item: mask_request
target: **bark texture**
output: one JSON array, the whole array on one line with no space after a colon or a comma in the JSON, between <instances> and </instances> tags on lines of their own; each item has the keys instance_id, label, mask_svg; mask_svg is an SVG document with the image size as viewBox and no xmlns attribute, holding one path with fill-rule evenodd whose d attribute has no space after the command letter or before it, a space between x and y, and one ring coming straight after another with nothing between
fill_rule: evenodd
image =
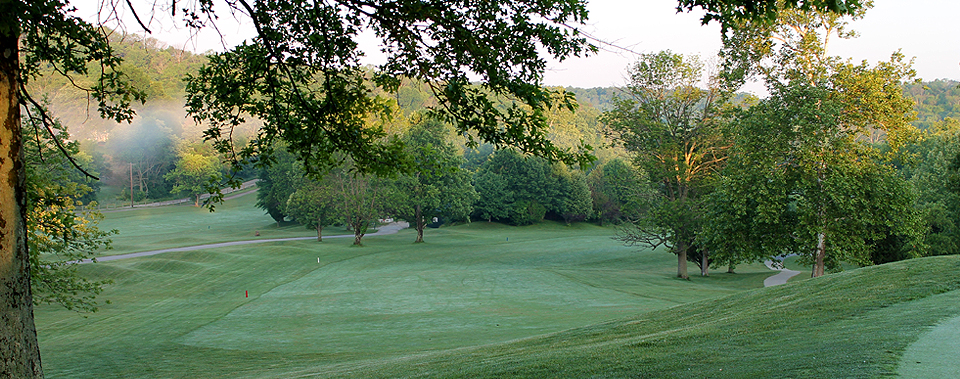
<instances>
[{"instance_id":1,"label":"bark texture","mask_svg":"<svg viewBox=\"0 0 960 379\"><path fill-rule=\"evenodd\" d=\"M813 267L812 273L812 277L819 277L824 275L825 255L825 236L823 232L818 235L818 241L816 253L816 258L815 263Z\"/></svg>"},{"instance_id":2,"label":"bark texture","mask_svg":"<svg viewBox=\"0 0 960 379\"><path fill-rule=\"evenodd\" d=\"M420 204L417 204L415 208L415 215L416 223L415 227L417 232L417 237L415 243L423 243L423 231L425 226L425 222L424 218L422 214L422 209Z\"/></svg>"},{"instance_id":3,"label":"bark texture","mask_svg":"<svg viewBox=\"0 0 960 379\"><path fill-rule=\"evenodd\" d=\"M24 184L24 166L22 158L20 111L17 92L18 82L18 41L16 36L0 35L0 192L0 378L31 378L42 377L42 372L30 290L30 270L26 239ZM10 21L8 17L1 17L4 22ZM16 17L11 22L17 22Z\"/></svg>"},{"instance_id":4,"label":"bark texture","mask_svg":"<svg viewBox=\"0 0 960 379\"><path fill-rule=\"evenodd\" d=\"M706 250L704 250L701 257L701 276L709 276L709 252Z\"/></svg>"},{"instance_id":5,"label":"bark texture","mask_svg":"<svg viewBox=\"0 0 960 379\"><path fill-rule=\"evenodd\" d=\"M684 245L679 251L677 255L678 257L678 272L677 277L684 279L689 279L687 271L687 249Z\"/></svg>"}]
</instances>

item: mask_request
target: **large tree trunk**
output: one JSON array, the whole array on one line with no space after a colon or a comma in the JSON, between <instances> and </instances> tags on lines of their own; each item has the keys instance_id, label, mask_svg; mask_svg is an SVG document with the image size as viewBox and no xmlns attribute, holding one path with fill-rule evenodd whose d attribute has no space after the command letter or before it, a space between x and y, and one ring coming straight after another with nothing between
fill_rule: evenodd
<instances>
[{"instance_id":1,"label":"large tree trunk","mask_svg":"<svg viewBox=\"0 0 960 379\"><path fill-rule=\"evenodd\" d=\"M416 223L417 237L415 243L423 243L423 232L425 225L425 221L422 214L422 210L419 204L415 208L415 217Z\"/></svg>"},{"instance_id":2,"label":"large tree trunk","mask_svg":"<svg viewBox=\"0 0 960 379\"><path fill-rule=\"evenodd\" d=\"M818 241L816 253L816 258L814 266L812 272L812 277L819 277L824 275L825 246L825 234L822 232L818 234Z\"/></svg>"},{"instance_id":3,"label":"large tree trunk","mask_svg":"<svg viewBox=\"0 0 960 379\"><path fill-rule=\"evenodd\" d=\"M199 200L200 194L195 194L195 207L199 207Z\"/></svg>"},{"instance_id":4,"label":"large tree trunk","mask_svg":"<svg viewBox=\"0 0 960 379\"><path fill-rule=\"evenodd\" d=\"M704 249L702 253L701 260L701 276L709 276L709 251L705 249Z\"/></svg>"},{"instance_id":5,"label":"large tree trunk","mask_svg":"<svg viewBox=\"0 0 960 379\"><path fill-rule=\"evenodd\" d=\"M42 377L42 372L32 305L29 259L26 240L25 211L25 168L22 155L20 112L17 92L18 84L18 40L15 32L13 36L0 35L0 378L21 378ZM16 16L8 14L0 16L0 21L14 25L18 23Z\"/></svg>"},{"instance_id":6,"label":"large tree trunk","mask_svg":"<svg viewBox=\"0 0 960 379\"><path fill-rule=\"evenodd\" d=\"M318 218L317 222L317 226L316 228L317 234L317 238L318 242L322 242L322 230L323 228L322 224Z\"/></svg>"},{"instance_id":7,"label":"large tree trunk","mask_svg":"<svg viewBox=\"0 0 960 379\"><path fill-rule=\"evenodd\" d=\"M688 279L687 266L687 246L683 245L678 252L677 257L678 255L678 272L677 277L684 279Z\"/></svg>"}]
</instances>

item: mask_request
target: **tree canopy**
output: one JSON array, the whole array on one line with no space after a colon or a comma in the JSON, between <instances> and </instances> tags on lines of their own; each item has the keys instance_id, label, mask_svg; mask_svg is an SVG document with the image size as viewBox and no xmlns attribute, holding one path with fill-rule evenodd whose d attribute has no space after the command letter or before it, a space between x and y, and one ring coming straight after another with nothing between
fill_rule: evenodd
<instances>
[{"instance_id":1,"label":"tree canopy","mask_svg":"<svg viewBox=\"0 0 960 379\"><path fill-rule=\"evenodd\" d=\"M782 13L773 25L736 31L748 37L746 45L739 44L744 39L728 39L726 51L746 50L749 60L735 61L733 74L757 73L764 79L772 95L745 112L735 124L733 153L718 192L712 199L709 223L701 240L727 262L768 259L781 254L799 254L802 262L813 264L813 276L822 276L826 270L839 269L841 261L867 265L884 247L884 240L914 241L918 233L917 217L911 208L912 192L889 164L903 146L917 137L917 130L911 124L911 103L903 95L901 84L913 77L913 70L899 53L894 53L889 61L871 65L867 63L854 64L826 54L826 43L832 35L845 36L846 21L831 13L793 10ZM881 140L886 149L877 148Z\"/></svg>"},{"instance_id":2,"label":"tree canopy","mask_svg":"<svg viewBox=\"0 0 960 379\"><path fill-rule=\"evenodd\" d=\"M407 156L411 161L412 172L401 176L396 180L397 194L397 203L393 206L399 217L411 222L417 232L416 242L423 242L424 226L435 218L468 219L478 195L471 184L469 172L460 169L463 159L448 140L446 126L435 120L426 119L412 127L403 135L403 141L407 150Z\"/></svg>"},{"instance_id":3,"label":"tree canopy","mask_svg":"<svg viewBox=\"0 0 960 379\"><path fill-rule=\"evenodd\" d=\"M678 277L687 278L686 264L689 251L696 250L695 243L702 222L701 199L709 190L710 179L719 169L726 159L726 150L729 146L722 133L723 122L720 111L724 103L723 92L715 85L705 88L697 87L702 78L703 65L698 59L665 51L654 54L645 54L629 69L630 81L623 90L624 98L615 100L614 109L604 113L603 117L614 140L632 154L637 165L646 172L658 190L646 199L644 210L635 214L630 223L620 227L617 237L629 244L638 244L654 248L663 245L678 256Z\"/></svg>"}]
</instances>

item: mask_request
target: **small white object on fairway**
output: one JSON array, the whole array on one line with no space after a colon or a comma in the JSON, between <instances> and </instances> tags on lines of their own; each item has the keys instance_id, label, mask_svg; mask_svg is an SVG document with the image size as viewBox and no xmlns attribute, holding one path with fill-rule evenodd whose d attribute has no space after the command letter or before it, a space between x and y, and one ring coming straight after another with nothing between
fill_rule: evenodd
<instances>
[{"instance_id":1,"label":"small white object on fairway","mask_svg":"<svg viewBox=\"0 0 960 379\"><path fill-rule=\"evenodd\" d=\"M954 317L939 324L920 336L918 340L907 347L900 361L898 375L902 378L960 378L960 362L957 358L957 354L960 350L960 317Z\"/></svg>"}]
</instances>

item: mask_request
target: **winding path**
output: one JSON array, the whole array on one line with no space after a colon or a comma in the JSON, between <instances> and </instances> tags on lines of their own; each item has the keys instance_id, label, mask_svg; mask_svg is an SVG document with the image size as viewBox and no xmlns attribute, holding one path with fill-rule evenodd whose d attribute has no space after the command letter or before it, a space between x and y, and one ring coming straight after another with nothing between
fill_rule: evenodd
<instances>
[{"instance_id":1,"label":"winding path","mask_svg":"<svg viewBox=\"0 0 960 379\"><path fill-rule=\"evenodd\" d=\"M768 287L785 284L789 279L801 273L800 271L790 270L782 267L782 262L773 263L770 259L764 262L769 269L780 272L764 280L764 287Z\"/></svg>"},{"instance_id":2,"label":"winding path","mask_svg":"<svg viewBox=\"0 0 960 379\"><path fill-rule=\"evenodd\" d=\"M164 249L99 257L97 258L97 262L101 262L117 260L129 258L150 256L170 252L179 252L232 246L273 242L304 240L316 239L315 235L308 237L294 237L284 238L262 239L237 241L209 244ZM380 227L377 232L365 235L364 237L389 235L397 233L401 229L407 228L410 224L401 221L387 224ZM325 236L324 239L333 238L353 238L354 234L337 235ZM79 263L91 263L92 261L88 259L84 259Z\"/></svg>"}]
</instances>

